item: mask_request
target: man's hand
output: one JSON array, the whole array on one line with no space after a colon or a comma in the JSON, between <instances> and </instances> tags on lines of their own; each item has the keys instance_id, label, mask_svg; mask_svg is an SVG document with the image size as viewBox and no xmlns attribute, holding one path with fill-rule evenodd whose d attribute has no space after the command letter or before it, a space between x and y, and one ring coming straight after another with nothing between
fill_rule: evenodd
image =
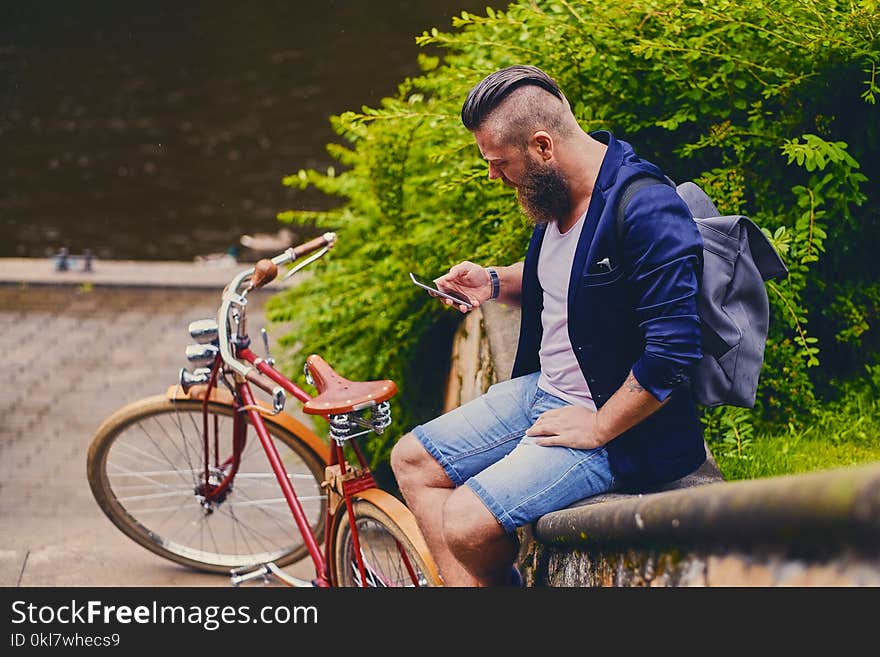
<instances>
[{"instance_id":1,"label":"man's hand","mask_svg":"<svg viewBox=\"0 0 880 657\"><path fill-rule=\"evenodd\" d=\"M564 446L577 449L591 449L600 447L611 439L604 436L598 425L598 413L585 407L572 405L550 410L541 414L536 421L525 433L529 436L537 436L535 443L541 446Z\"/></svg>"},{"instance_id":2,"label":"man's hand","mask_svg":"<svg viewBox=\"0 0 880 657\"><path fill-rule=\"evenodd\" d=\"M439 290L463 297L470 301L475 309L482 303L489 300L491 296L492 288L489 275L485 268L468 261L464 261L452 267L447 274L435 279L434 283ZM441 302L451 306L456 305L453 301L441 298ZM457 308L464 313L470 310L465 306L459 304Z\"/></svg>"}]
</instances>

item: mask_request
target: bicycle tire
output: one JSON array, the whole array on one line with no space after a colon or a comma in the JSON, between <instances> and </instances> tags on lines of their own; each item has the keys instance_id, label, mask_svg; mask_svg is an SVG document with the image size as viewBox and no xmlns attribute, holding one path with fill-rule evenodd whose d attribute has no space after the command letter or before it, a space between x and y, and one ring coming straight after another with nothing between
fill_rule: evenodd
<instances>
[{"instance_id":1,"label":"bicycle tire","mask_svg":"<svg viewBox=\"0 0 880 657\"><path fill-rule=\"evenodd\" d=\"M256 434L250 427L239 470L227 497L208 513L201 505L196 490L204 469L201 463L202 401L157 395L128 404L107 418L96 432L87 455L87 475L94 498L107 516L124 534L153 553L177 563L203 571L228 573L231 569L271 562L284 566L305 557L307 550ZM321 488L325 462L305 440L266 416L265 421L319 544L325 528L326 498ZM226 428L220 434L231 445L233 408L229 403L210 401L208 406L210 415Z\"/></svg>"},{"instance_id":2,"label":"bicycle tire","mask_svg":"<svg viewBox=\"0 0 880 657\"><path fill-rule=\"evenodd\" d=\"M352 502L360 547L366 563L368 585L377 587L416 586L399 552L399 547L404 550L415 573L418 586L442 586L442 579L421 533L409 509L390 494L380 489L370 489L356 494ZM333 585L338 587L361 586L360 572L354 559L354 550L347 507L343 504L337 511L331 551L333 561L331 575Z\"/></svg>"}]
</instances>

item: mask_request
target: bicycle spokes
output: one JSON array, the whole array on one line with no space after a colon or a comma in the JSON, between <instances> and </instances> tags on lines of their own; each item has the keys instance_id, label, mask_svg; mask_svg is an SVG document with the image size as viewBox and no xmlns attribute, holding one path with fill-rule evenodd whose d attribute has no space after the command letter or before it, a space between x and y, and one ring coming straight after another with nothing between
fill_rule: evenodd
<instances>
[{"instance_id":1,"label":"bicycle spokes","mask_svg":"<svg viewBox=\"0 0 880 657\"><path fill-rule=\"evenodd\" d=\"M365 581L367 587L419 587L427 584L423 575L414 568L405 548L394 537L383 524L369 518L358 518L355 531L350 533L348 547L351 555L349 560L352 583L356 586L363 586ZM363 576L360 572L363 565Z\"/></svg>"},{"instance_id":2,"label":"bicycle spokes","mask_svg":"<svg viewBox=\"0 0 880 657\"><path fill-rule=\"evenodd\" d=\"M388 587L388 585L376 572L372 570L366 562L364 564L364 568L366 579L366 587L377 588L381 588ZM364 586L359 567L357 563L353 561L351 564L352 571L354 575L354 579L356 586L360 587Z\"/></svg>"},{"instance_id":3,"label":"bicycle spokes","mask_svg":"<svg viewBox=\"0 0 880 657\"><path fill-rule=\"evenodd\" d=\"M404 580L396 584L379 570L373 568L361 549L361 557L366 578L366 587L379 588L385 588L395 586L404 586L421 587L426 585L427 581L416 572L404 548L399 542L395 541L397 549L401 562L405 567L408 575L408 582ZM355 585L359 587L364 586L357 560L350 562Z\"/></svg>"}]
</instances>

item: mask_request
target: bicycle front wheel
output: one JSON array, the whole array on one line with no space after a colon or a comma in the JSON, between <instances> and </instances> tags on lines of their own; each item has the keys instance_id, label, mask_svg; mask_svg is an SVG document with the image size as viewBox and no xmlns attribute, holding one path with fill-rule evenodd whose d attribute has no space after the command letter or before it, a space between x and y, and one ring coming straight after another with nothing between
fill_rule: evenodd
<instances>
[{"instance_id":1,"label":"bicycle front wheel","mask_svg":"<svg viewBox=\"0 0 880 657\"><path fill-rule=\"evenodd\" d=\"M202 400L171 400L161 395L132 403L113 414L99 428L90 446L87 462L88 479L96 501L108 517L126 535L153 553L183 565L211 572L226 572L234 568L272 562L282 567L305 556L307 550L254 429L249 425L238 471L224 497L209 504L202 503L205 478ZM327 503L320 486L325 462L303 439L266 417L266 424L309 523L318 540L323 534ZM209 444L231 453L234 408L225 403L211 402L208 406ZM222 478L224 465L208 465L215 480Z\"/></svg>"},{"instance_id":2,"label":"bicycle front wheel","mask_svg":"<svg viewBox=\"0 0 880 657\"><path fill-rule=\"evenodd\" d=\"M438 570L410 511L400 502L388 493L377 489L371 489L360 493L352 500L357 538L364 566L367 587L443 586ZM333 557L333 582L336 587L363 586L363 580L356 556L354 538L347 508L342 505L337 512L338 518L334 534Z\"/></svg>"}]
</instances>

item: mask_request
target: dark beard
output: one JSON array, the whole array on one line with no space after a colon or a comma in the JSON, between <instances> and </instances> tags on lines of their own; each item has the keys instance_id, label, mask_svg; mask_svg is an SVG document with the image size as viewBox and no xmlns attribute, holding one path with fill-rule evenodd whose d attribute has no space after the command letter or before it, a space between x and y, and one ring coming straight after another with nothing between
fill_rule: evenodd
<instances>
[{"instance_id":1,"label":"dark beard","mask_svg":"<svg viewBox=\"0 0 880 657\"><path fill-rule=\"evenodd\" d=\"M536 224L547 224L564 220L571 212L570 190L566 179L557 169L550 167L542 167L527 158L523 183L517 187L517 198L525 214Z\"/></svg>"}]
</instances>

